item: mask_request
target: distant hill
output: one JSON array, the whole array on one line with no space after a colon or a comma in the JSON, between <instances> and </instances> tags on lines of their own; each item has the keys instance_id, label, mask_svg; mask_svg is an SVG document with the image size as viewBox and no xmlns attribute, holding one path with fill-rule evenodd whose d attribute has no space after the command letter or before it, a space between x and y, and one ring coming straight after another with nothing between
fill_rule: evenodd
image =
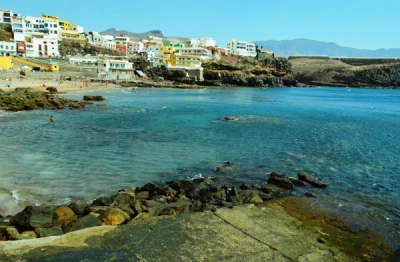
<instances>
[{"instance_id":1,"label":"distant hill","mask_svg":"<svg viewBox=\"0 0 400 262\"><path fill-rule=\"evenodd\" d=\"M105 35L119 36L122 35L138 40L144 39L148 39L148 36L151 35L156 37L160 37L164 40L169 41L185 41L186 38L180 37L168 37L164 36L162 32L159 30L152 30L145 33L135 33L123 30L116 30L115 28L111 28L100 33L100 34Z\"/></svg>"},{"instance_id":2,"label":"distant hill","mask_svg":"<svg viewBox=\"0 0 400 262\"><path fill-rule=\"evenodd\" d=\"M280 56L287 57L291 55L323 55L334 56L357 57L400 57L400 48L382 49L373 50L363 49L359 49L341 46L335 43L324 42L306 39L296 39L294 40L280 40L254 41L258 46L268 50L273 50L276 56Z\"/></svg>"}]
</instances>

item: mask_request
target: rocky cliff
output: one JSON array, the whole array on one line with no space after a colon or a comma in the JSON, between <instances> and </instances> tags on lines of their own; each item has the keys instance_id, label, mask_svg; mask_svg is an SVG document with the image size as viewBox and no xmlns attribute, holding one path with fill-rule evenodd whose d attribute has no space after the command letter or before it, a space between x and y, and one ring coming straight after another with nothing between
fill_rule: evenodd
<instances>
[{"instance_id":1,"label":"rocky cliff","mask_svg":"<svg viewBox=\"0 0 400 262\"><path fill-rule=\"evenodd\" d=\"M297 83L293 77L291 65L286 58L279 58L269 57L261 60L256 59L246 58L240 59L239 63L235 64L226 62L204 62L202 65L204 69L204 85L215 86L256 86L263 87L272 86L276 87L281 86L297 86Z\"/></svg>"},{"instance_id":2,"label":"rocky cliff","mask_svg":"<svg viewBox=\"0 0 400 262\"><path fill-rule=\"evenodd\" d=\"M328 59L294 59L290 61L293 66L293 73L296 80L300 83L313 86L318 86L359 87L368 87L372 88L376 87L383 88L391 88L395 89L400 88L400 63L395 60L391 62L379 64L374 64L357 66L351 65L342 61L326 58Z\"/></svg>"}]
</instances>

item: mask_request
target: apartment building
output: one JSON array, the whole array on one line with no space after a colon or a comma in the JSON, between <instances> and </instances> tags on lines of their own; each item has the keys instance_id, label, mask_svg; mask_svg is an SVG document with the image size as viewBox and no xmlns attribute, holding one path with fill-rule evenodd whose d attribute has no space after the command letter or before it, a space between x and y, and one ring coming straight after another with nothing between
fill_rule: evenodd
<instances>
[{"instance_id":1,"label":"apartment building","mask_svg":"<svg viewBox=\"0 0 400 262\"><path fill-rule=\"evenodd\" d=\"M127 37L122 35L118 37L115 37L116 46L116 50L121 53L125 55L129 54L128 53L128 44L130 41L130 37Z\"/></svg>"},{"instance_id":2,"label":"apartment building","mask_svg":"<svg viewBox=\"0 0 400 262\"><path fill-rule=\"evenodd\" d=\"M234 39L231 40L231 41L227 43L227 46L226 46L230 53L234 55L241 56L255 57L256 55L256 48L255 43L251 43L243 41L238 41Z\"/></svg>"}]
</instances>

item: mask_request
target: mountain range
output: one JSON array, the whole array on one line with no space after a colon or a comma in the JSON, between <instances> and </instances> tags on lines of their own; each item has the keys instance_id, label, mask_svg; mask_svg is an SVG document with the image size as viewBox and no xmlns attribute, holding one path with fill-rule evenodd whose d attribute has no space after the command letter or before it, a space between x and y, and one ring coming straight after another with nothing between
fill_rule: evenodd
<instances>
[{"instance_id":1,"label":"mountain range","mask_svg":"<svg viewBox=\"0 0 400 262\"><path fill-rule=\"evenodd\" d=\"M353 48L341 46L335 43L329 42L325 42L300 38L301 39L289 40L274 40L258 41L254 41L259 47L268 50L273 50L276 56L287 57L293 55L323 55L343 57L400 57L400 48L380 49L374 50Z\"/></svg>"},{"instance_id":2,"label":"mountain range","mask_svg":"<svg viewBox=\"0 0 400 262\"><path fill-rule=\"evenodd\" d=\"M400 57L400 48L380 49L374 50L345 47L332 42L326 42L299 38L301 39L287 40L265 40L253 41L261 48L268 50L273 50L276 56L287 57L293 55L323 55L343 57ZM177 41L184 42L188 37L168 37L163 35L162 31L158 30L153 30L143 33L135 33L123 30L116 30L115 28L111 28L100 33L100 34L116 36L124 35L136 40L147 39L149 35L160 37L164 40L169 41ZM219 43L219 46L225 47L226 43Z\"/></svg>"}]
</instances>

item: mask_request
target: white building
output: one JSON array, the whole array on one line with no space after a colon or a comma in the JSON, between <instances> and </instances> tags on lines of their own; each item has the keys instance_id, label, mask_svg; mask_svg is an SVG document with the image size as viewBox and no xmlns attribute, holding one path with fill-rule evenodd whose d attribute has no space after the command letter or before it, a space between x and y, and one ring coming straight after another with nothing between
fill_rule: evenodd
<instances>
[{"instance_id":1,"label":"white building","mask_svg":"<svg viewBox=\"0 0 400 262\"><path fill-rule=\"evenodd\" d=\"M10 10L8 10L0 9L0 23L7 23L11 24L12 22L11 18L12 20L13 12Z\"/></svg>"},{"instance_id":2,"label":"white building","mask_svg":"<svg viewBox=\"0 0 400 262\"><path fill-rule=\"evenodd\" d=\"M187 39L185 43L185 47L199 47L200 45L200 40L196 38L191 38Z\"/></svg>"},{"instance_id":3,"label":"white building","mask_svg":"<svg viewBox=\"0 0 400 262\"><path fill-rule=\"evenodd\" d=\"M145 50L144 43L141 41L132 41L128 43L128 54L134 54L143 53Z\"/></svg>"},{"instance_id":4,"label":"white building","mask_svg":"<svg viewBox=\"0 0 400 262\"><path fill-rule=\"evenodd\" d=\"M38 35L32 34L30 42L26 42L26 56L29 57L40 57L59 56L58 41L58 39L50 36L48 35L42 35L44 34Z\"/></svg>"},{"instance_id":5,"label":"white building","mask_svg":"<svg viewBox=\"0 0 400 262\"><path fill-rule=\"evenodd\" d=\"M161 49L159 45L149 45L145 51L147 54L148 60L152 59L150 58L160 57L160 51Z\"/></svg>"},{"instance_id":6,"label":"white building","mask_svg":"<svg viewBox=\"0 0 400 262\"><path fill-rule=\"evenodd\" d=\"M201 38L200 41L200 46L205 47L215 47L216 45L216 41L212 38L208 37L206 38Z\"/></svg>"},{"instance_id":7,"label":"white building","mask_svg":"<svg viewBox=\"0 0 400 262\"><path fill-rule=\"evenodd\" d=\"M6 55L12 56L17 54L16 45L16 43L12 42L10 42L0 41L0 56L8 56Z\"/></svg>"},{"instance_id":8,"label":"white building","mask_svg":"<svg viewBox=\"0 0 400 262\"><path fill-rule=\"evenodd\" d=\"M200 59L200 61L205 60L210 60L214 59L211 51L204 48L198 47L186 47L178 50L178 54L180 55L191 56L198 56Z\"/></svg>"},{"instance_id":9,"label":"white building","mask_svg":"<svg viewBox=\"0 0 400 262\"><path fill-rule=\"evenodd\" d=\"M251 43L242 41L238 41L233 39L231 41L227 43L227 49L229 49L230 53L234 55L241 56L246 56L255 57L257 53L256 52L256 48L255 43Z\"/></svg>"},{"instance_id":10,"label":"white building","mask_svg":"<svg viewBox=\"0 0 400 262\"><path fill-rule=\"evenodd\" d=\"M114 50L116 50L116 42L114 37L110 35L101 35L97 32L89 32L88 37L88 42L91 44L107 48Z\"/></svg>"}]
</instances>

